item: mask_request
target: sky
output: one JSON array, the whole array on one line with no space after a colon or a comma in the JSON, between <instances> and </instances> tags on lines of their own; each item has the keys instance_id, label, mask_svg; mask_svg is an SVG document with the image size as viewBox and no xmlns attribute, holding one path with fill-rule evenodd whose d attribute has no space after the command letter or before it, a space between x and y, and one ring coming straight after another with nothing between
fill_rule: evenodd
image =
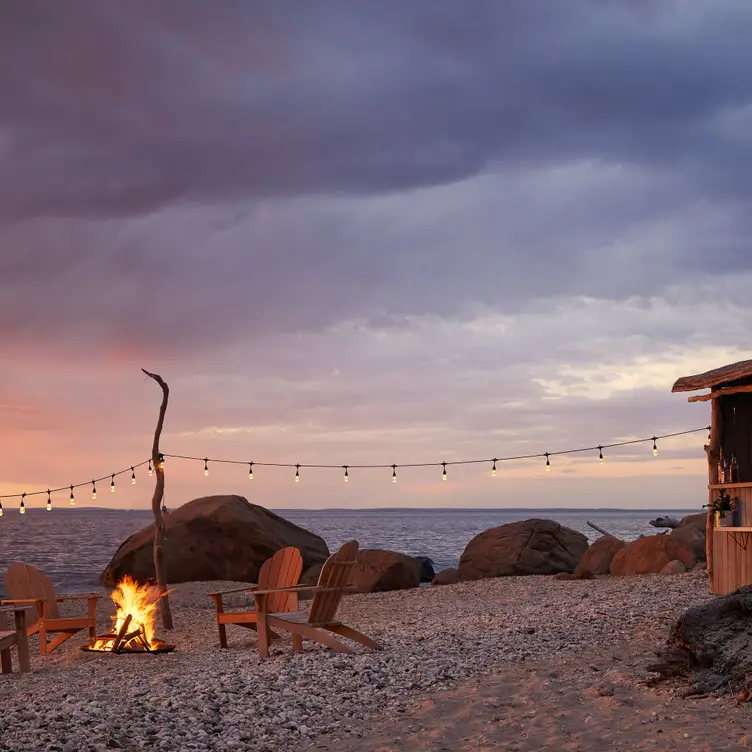
<instances>
[{"instance_id":1,"label":"sky","mask_svg":"<svg viewBox=\"0 0 752 752\"><path fill-rule=\"evenodd\" d=\"M558 451L707 426L710 409L669 391L676 378L752 357L752 210L752 5L745 0L482 1L400 0L299 3L173 0L0 2L0 497L87 482L148 459L161 393L140 368L160 373L172 389L161 450L174 454L262 462L345 465L438 462ZM167 460L167 507L209 494L237 493L267 507L699 507L706 499L704 432L671 440L610 452L553 458L550 474L541 461L502 463L495 478L488 465L450 466L445 484L438 468L386 470L328 470L284 469L225 465ZM113 495L100 483L97 502L80 488L78 505L149 507L153 482L140 467L136 486L123 474Z\"/></svg>"}]
</instances>

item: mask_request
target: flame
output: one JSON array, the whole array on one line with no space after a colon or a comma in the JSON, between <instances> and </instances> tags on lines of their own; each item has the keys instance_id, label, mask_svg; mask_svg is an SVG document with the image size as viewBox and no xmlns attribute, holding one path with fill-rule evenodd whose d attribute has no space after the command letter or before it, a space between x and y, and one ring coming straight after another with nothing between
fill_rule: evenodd
<instances>
[{"instance_id":1,"label":"flame","mask_svg":"<svg viewBox=\"0 0 752 752\"><path fill-rule=\"evenodd\" d=\"M112 630L113 635L117 635L129 614L132 620L126 630L127 634L140 629L151 650L155 648L160 641L155 638L154 631L154 618L162 592L157 585L141 585L130 577L126 575L116 586L111 595L112 599L117 606L117 612L112 618L113 625ZM95 650L110 650L115 636L107 636L96 640L91 647Z\"/></svg>"}]
</instances>

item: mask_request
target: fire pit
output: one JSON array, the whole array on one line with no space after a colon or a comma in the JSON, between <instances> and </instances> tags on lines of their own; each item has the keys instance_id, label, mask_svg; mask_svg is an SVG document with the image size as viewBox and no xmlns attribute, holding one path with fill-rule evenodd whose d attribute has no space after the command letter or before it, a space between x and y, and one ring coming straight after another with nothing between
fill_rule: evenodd
<instances>
[{"instance_id":1,"label":"fire pit","mask_svg":"<svg viewBox=\"0 0 752 752\"><path fill-rule=\"evenodd\" d=\"M111 633L99 636L88 645L80 648L86 652L129 653L147 653L154 654L172 652L176 648L155 637L154 632L154 617L162 591L155 585L141 585L127 575L116 587L111 596L117 607L117 613L112 617L113 628Z\"/></svg>"}]
</instances>

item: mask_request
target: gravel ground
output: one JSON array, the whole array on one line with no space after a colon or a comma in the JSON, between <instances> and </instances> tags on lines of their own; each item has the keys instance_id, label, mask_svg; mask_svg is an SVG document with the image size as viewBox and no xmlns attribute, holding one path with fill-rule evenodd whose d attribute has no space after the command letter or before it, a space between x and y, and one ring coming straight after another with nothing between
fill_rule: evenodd
<instances>
[{"instance_id":1,"label":"gravel ground","mask_svg":"<svg viewBox=\"0 0 752 752\"><path fill-rule=\"evenodd\" d=\"M307 642L305 653L293 655L289 640L273 645L270 660L259 661L255 632L228 627L231 650L220 651L209 591L240 586L236 583L191 583L177 586L170 596L177 629L164 637L178 649L165 655L90 655L77 649L86 640L83 632L50 656L38 656L36 638L32 638L33 674L0 677L0 750L161 750L307 750L320 738L332 741L360 736L374 718L406 714L426 694L453 688L462 680L485 676L521 662L557 655L587 657L594 647L621 647L633 641L661 643L675 617L689 606L709 599L705 573L698 570L683 575L603 578L587 581L556 581L548 577L505 578L399 592L347 596L341 608L341 619L381 642L386 649L375 653L359 647L355 655L338 655ZM104 632L112 606L104 600L99 611Z\"/></svg>"}]
</instances>

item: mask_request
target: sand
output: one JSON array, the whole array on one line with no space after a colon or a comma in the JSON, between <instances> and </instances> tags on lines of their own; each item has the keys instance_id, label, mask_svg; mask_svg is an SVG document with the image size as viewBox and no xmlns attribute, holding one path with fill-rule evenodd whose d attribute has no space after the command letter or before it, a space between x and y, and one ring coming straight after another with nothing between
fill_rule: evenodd
<instances>
[{"instance_id":1,"label":"sand","mask_svg":"<svg viewBox=\"0 0 752 752\"><path fill-rule=\"evenodd\" d=\"M341 618L384 644L384 650L376 653L360 647L354 655L337 655L307 642L304 654L292 655L290 643L274 644L269 661L259 660L254 632L230 628L230 650L219 650L213 608L206 593L235 583L194 583L177 586L171 598L177 628L168 638L179 649L165 656L114 656L86 654L77 648L86 641L83 633L50 656L33 655L34 674L1 677L0 749L69 752L116 749L215 750L471 750L746 749L745 729L752 731L752 709L729 698L680 699L681 684L645 687L650 650L663 642L673 620L688 606L709 599L704 573L697 571L669 577L659 575L563 582L547 577L503 578L436 588L346 597ZM102 631L106 630L108 607L100 608Z\"/></svg>"}]
</instances>

